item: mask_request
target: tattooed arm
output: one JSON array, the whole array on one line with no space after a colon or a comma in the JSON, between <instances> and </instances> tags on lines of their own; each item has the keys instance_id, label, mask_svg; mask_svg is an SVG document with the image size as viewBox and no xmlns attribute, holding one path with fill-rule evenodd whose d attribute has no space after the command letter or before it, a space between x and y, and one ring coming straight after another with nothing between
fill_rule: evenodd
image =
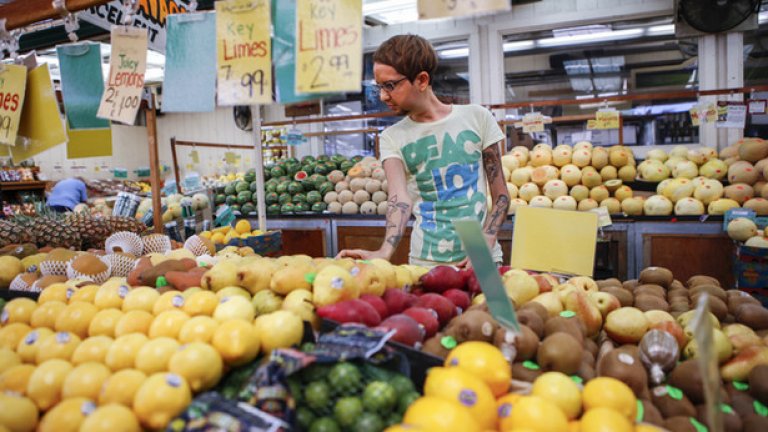
<instances>
[{"instance_id":1,"label":"tattooed arm","mask_svg":"<svg viewBox=\"0 0 768 432\"><path fill-rule=\"evenodd\" d=\"M485 149L482 153L484 169L490 189L492 203L492 207L486 219L484 229L490 248L495 244L501 226L506 219L509 205L509 197L505 179L504 179L500 157L500 144L497 143Z\"/></svg>"},{"instance_id":2,"label":"tattooed arm","mask_svg":"<svg viewBox=\"0 0 768 432\"><path fill-rule=\"evenodd\" d=\"M405 233L406 226L412 211L412 201L407 191L405 169L402 161L398 159L386 159L383 164L387 180L389 198L387 208L385 238L380 248L374 252L360 249L341 250L336 258L350 257L357 259L390 258L396 249Z\"/></svg>"}]
</instances>

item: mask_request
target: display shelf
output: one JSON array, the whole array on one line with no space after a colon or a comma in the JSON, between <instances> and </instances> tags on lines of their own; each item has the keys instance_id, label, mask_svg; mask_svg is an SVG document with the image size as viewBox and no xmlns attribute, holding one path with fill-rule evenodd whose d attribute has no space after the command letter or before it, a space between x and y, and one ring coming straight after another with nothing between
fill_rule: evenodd
<instances>
[{"instance_id":1,"label":"display shelf","mask_svg":"<svg viewBox=\"0 0 768 432\"><path fill-rule=\"evenodd\" d=\"M38 197L40 201L44 201L45 197L45 190L48 184L48 181L21 181L19 182L0 182L0 202L6 202L16 204L21 204L22 200L19 193L28 192L32 193Z\"/></svg>"}]
</instances>

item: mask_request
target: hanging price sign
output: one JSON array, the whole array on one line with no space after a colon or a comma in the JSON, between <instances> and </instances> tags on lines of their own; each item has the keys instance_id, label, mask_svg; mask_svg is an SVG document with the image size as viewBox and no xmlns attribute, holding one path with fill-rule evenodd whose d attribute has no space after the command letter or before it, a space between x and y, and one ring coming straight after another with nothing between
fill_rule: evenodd
<instances>
[{"instance_id":1,"label":"hanging price sign","mask_svg":"<svg viewBox=\"0 0 768 432\"><path fill-rule=\"evenodd\" d=\"M241 105L268 104L272 102L272 80L270 31L271 21L270 2L266 0L227 0L215 2L216 14L217 50L217 103L224 106Z\"/></svg>"},{"instance_id":2,"label":"hanging price sign","mask_svg":"<svg viewBox=\"0 0 768 432\"><path fill-rule=\"evenodd\" d=\"M147 29L141 28L118 26L113 26L111 33L111 53L109 78L97 113L97 117L103 118L128 124L133 124L141 102L146 67L147 47Z\"/></svg>"},{"instance_id":3,"label":"hanging price sign","mask_svg":"<svg viewBox=\"0 0 768 432\"><path fill-rule=\"evenodd\" d=\"M27 67L18 65L2 65L3 70L0 70L0 144L9 145L14 146L18 132L25 92L27 76Z\"/></svg>"},{"instance_id":4,"label":"hanging price sign","mask_svg":"<svg viewBox=\"0 0 768 432\"><path fill-rule=\"evenodd\" d=\"M362 0L297 0L296 82L294 90L298 93L357 92L361 91L362 63Z\"/></svg>"},{"instance_id":5,"label":"hanging price sign","mask_svg":"<svg viewBox=\"0 0 768 432\"><path fill-rule=\"evenodd\" d=\"M418 7L419 19L443 18L448 17L455 17L503 11L508 11L512 8L509 0L418 0Z\"/></svg>"}]
</instances>

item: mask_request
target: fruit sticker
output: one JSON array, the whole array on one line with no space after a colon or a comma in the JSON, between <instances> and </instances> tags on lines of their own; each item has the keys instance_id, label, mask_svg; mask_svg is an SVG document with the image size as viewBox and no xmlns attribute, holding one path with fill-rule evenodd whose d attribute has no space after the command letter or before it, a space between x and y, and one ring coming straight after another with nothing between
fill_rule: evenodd
<instances>
[{"instance_id":1,"label":"fruit sticker","mask_svg":"<svg viewBox=\"0 0 768 432\"><path fill-rule=\"evenodd\" d=\"M121 285L118 289L118 294L120 298L125 299L130 290L130 288L129 287L125 285Z\"/></svg>"},{"instance_id":2,"label":"fruit sticker","mask_svg":"<svg viewBox=\"0 0 768 432\"><path fill-rule=\"evenodd\" d=\"M0 312L0 323L5 324L8 322L9 318L9 313L7 310L3 310L1 314Z\"/></svg>"},{"instance_id":3,"label":"fruit sticker","mask_svg":"<svg viewBox=\"0 0 768 432\"><path fill-rule=\"evenodd\" d=\"M80 409L81 413L85 416L87 416L94 412L96 409L96 405L91 401L86 401L81 405Z\"/></svg>"},{"instance_id":4,"label":"fruit sticker","mask_svg":"<svg viewBox=\"0 0 768 432\"><path fill-rule=\"evenodd\" d=\"M57 332L55 338L56 342L60 344L65 344L69 342L70 340L70 336L68 332Z\"/></svg>"},{"instance_id":5,"label":"fruit sticker","mask_svg":"<svg viewBox=\"0 0 768 432\"><path fill-rule=\"evenodd\" d=\"M38 331L36 330L27 334L27 335L24 340L25 345L31 345L35 343L38 339Z\"/></svg>"},{"instance_id":6,"label":"fruit sticker","mask_svg":"<svg viewBox=\"0 0 768 432\"><path fill-rule=\"evenodd\" d=\"M474 406L477 401L477 394L473 390L469 389L465 389L460 392L458 398L460 403L465 406L470 407Z\"/></svg>"},{"instance_id":7,"label":"fruit sticker","mask_svg":"<svg viewBox=\"0 0 768 432\"><path fill-rule=\"evenodd\" d=\"M182 384L181 377L173 373L169 373L167 374L166 375L166 383L170 386L176 388L177 388Z\"/></svg>"}]
</instances>

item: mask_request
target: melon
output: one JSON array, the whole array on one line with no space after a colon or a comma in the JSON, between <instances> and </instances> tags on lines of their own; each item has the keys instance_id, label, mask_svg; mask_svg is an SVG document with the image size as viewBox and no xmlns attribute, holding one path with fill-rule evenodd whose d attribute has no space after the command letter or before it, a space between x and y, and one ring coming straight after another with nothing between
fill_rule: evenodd
<instances>
[{"instance_id":1,"label":"melon","mask_svg":"<svg viewBox=\"0 0 768 432\"><path fill-rule=\"evenodd\" d=\"M338 201L338 193L334 191L329 191L331 192L326 193L324 197L323 196L323 201L327 204Z\"/></svg>"},{"instance_id":2,"label":"melon","mask_svg":"<svg viewBox=\"0 0 768 432\"><path fill-rule=\"evenodd\" d=\"M666 187L671 183L673 179L666 179L657 184L656 190L656 194L661 195L663 195L663 193Z\"/></svg>"},{"instance_id":3,"label":"melon","mask_svg":"<svg viewBox=\"0 0 768 432\"><path fill-rule=\"evenodd\" d=\"M528 163L529 155L529 151L527 147L521 146L515 146L510 153L511 156L518 160L518 167L524 167Z\"/></svg>"},{"instance_id":4,"label":"melon","mask_svg":"<svg viewBox=\"0 0 768 432\"><path fill-rule=\"evenodd\" d=\"M628 215L633 216L638 216L643 215L643 211L644 203L643 199L639 197L629 197L631 198L624 199L621 203L621 208L622 212Z\"/></svg>"},{"instance_id":5,"label":"melon","mask_svg":"<svg viewBox=\"0 0 768 432\"><path fill-rule=\"evenodd\" d=\"M688 153L688 149L686 146L682 145L678 145L673 148L670 152L670 157L675 156L685 159L687 158Z\"/></svg>"},{"instance_id":6,"label":"melon","mask_svg":"<svg viewBox=\"0 0 768 432\"><path fill-rule=\"evenodd\" d=\"M515 214L518 207L527 206L528 204L525 200L518 198L514 198L516 199L511 199L509 204L508 211L508 215L513 215Z\"/></svg>"},{"instance_id":7,"label":"melon","mask_svg":"<svg viewBox=\"0 0 768 432\"><path fill-rule=\"evenodd\" d=\"M622 185L614 191L614 197L618 199L618 200L622 202L627 199L633 197L633 191L629 186L623 185Z\"/></svg>"},{"instance_id":8,"label":"melon","mask_svg":"<svg viewBox=\"0 0 768 432\"><path fill-rule=\"evenodd\" d=\"M646 156L646 159L653 159L658 160L662 162L666 161L669 157L665 151L661 149L653 149L648 152Z\"/></svg>"},{"instance_id":9,"label":"melon","mask_svg":"<svg viewBox=\"0 0 768 432\"><path fill-rule=\"evenodd\" d=\"M763 192L763 190L768 182L762 180L757 182L753 185L753 188L755 196L762 196Z\"/></svg>"},{"instance_id":10,"label":"melon","mask_svg":"<svg viewBox=\"0 0 768 432\"><path fill-rule=\"evenodd\" d=\"M367 178L357 177L356 178L352 178L349 184L349 189L353 192L357 192L361 190L365 190L365 189L367 182Z\"/></svg>"},{"instance_id":11,"label":"melon","mask_svg":"<svg viewBox=\"0 0 768 432\"><path fill-rule=\"evenodd\" d=\"M337 193L339 193L345 190L349 190L349 184L345 181L340 181L336 183L334 188Z\"/></svg>"},{"instance_id":12,"label":"melon","mask_svg":"<svg viewBox=\"0 0 768 432\"><path fill-rule=\"evenodd\" d=\"M617 179L618 175L618 171L617 168L611 165L607 165L600 170L600 175L601 177L604 181L609 180Z\"/></svg>"},{"instance_id":13,"label":"melon","mask_svg":"<svg viewBox=\"0 0 768 432\"><path fill-rule=\"evenodd\" d=\"M593 147L591 155L591 165L597 169L601 169L607 166L609 162L609 157L608 150L602 147Z\"/></svg>"},{"instance_id":14,"label":"melon","mask_svg":"<svg viewBox=\"0 0 768 432\"><path fill-rule=\"evenodd\" d=\"M760 176L760 180L766 180L766 178L764 174L766 171L767 166L768 168L768 158L764 158L766 159L762 159L754 164L754 166L756 170L759 174Z\"/></svg>"},{"instance_id":15,"label":"melon","mask_svg":"<svg viewBox=\"0 0 768 432\"><path fill-rule=\"evenodd\" d=\"M699 170L699 174L704 177L713 179L722 180L727 175L729 167L725 162L719 159L711 159L702 165Z\"/></svg>"},{"instance_id":16,"label":"melon","mask_svg":"<svg viewBox=\"0 0 768 432\"><path fill-rule=\"evenodd\" d=\"M618 172L618 177L624 182L628 183L634 181L637 175L637 170L635 166L629 165L620 168Z\"/></svg>"},{"instance_id":17,"label":"melon","mask_svg":"<svg viewBox=\"0 0 768 432\"><path fill-rule=\"evenodd\" d=\"M501 157L501 162L503 167L507 169L510 173L516 169L520 167L520 161L514 156L510 154L506 154Z\"/></svg>"},{"instance_id":18,"label":"melon","mask_svg":"<svg viewBox=\"0 0 768 432\"><path fill-rule=\"evenodd\" d=\"M343 172L339 170L332 170L327 176L328 181L332 182L330 183L336 184L342 181L343 181L345 176Z\"/></svg>"},{"instance_id":19,"label":"melon","mask_svg":"<svg viewBox=\"0 0 768 432\"><path fill-rule=\"evenodd\" d=\"M509 199L513 199L518 197L518 195L519 191L517 186L512 183L506 183L507 190Z\"/></svg>"},{"instance_id":20,"label":"melon","mask_svg":"<svg viewBox=\"0 0 768 432\"><path fill-rule=\"evenodd\" d=\"M746 201L743 205L744 208L748 208L754 210L757 216L768 216L768 200L761 197L753 198Z\"/></svg>"},{"instance_id":21,"label":"melon","mask_svg":"<svg viewBox=\"0 0 768 432\"><path fill-rule=\"evenodd\" d=\"M739 156L736 156L725 159L724 160L725 164L730 167L732 165L736 162L737 162L741 160L737 157Z\"/></svg>"},{"instance_id":22,"label":"melon","mask_svg":"<svg viewBox=\"0 0 768 432\"><path fill-rule=\"evenodd\" d=\"M380 215L385 215L387 214L388 204L386 201L381 201L383 202L378 203L377 208L377 214Z\"/></svg>"},{"instance_id":23,"label":"melon","mask_svg":"<svg viewBox=\"0 0 768 432\"><path fill-rule=\"evenodd\" d=\"M348 190L342 190L342 191L338 193L337 200L342 204L344 204L352 201L354 197L354 193L352 191Z\"/></svg>"},{"instance_id":24,"label":"melon","mask_svg":"<svg viewBox=\"0 0 768 432\"><path fill-rule=\"evenodd\" d=\"M530 200L528 204L532 207L551 208L552 206L552 200L546 196L542 195L539 195L534 197Z\"/></svg>"},{"instance_id":25,"label":"melon","mask_svg":"<svg viewBox=\"0 0 768 432\"><path fill-rule=\"evenodd\" d=\"M606 198L610 197L610 193L608 189L603 185L598 186L594 187L590 190L589 197L599 203L606 199Z\"/></svg>"},{"instance_id":26,"label":"melon","mask_svg":"<svg viewBox=\"0 0 768 432\"><path fill-rule=\"evenodd\" d=\"M582 170L582 176L581 183L585 186L589 188L593 188L602 184L602 178L600 174L591 170Z\"/></svg>"},{"instance_id":27,"label":"melon","mask_svg":"<svg viewBox=\"0 0 768 432\"><path fill-rule=\"evenodd\" d=\"M574 143L573 149L574 151L579 150L586 150L590 151L594 148L593 147L592 143L588 141L580 141L575 144Z\"/></svg>"},{"instance_id":28,"label":"melon","mask_svg":"<svg viewBox=\"0 0 768 432\"><path fill-rule=\"evenodd\" d=\"M540 148L530 153L530 164L534 167L538 167L546 165L550 165L552 162L552 151L545 148Z\"/></svg>"},{"instance_id":29,"label":"melon","mask_svg":"<svg viewBox=\"0 0 768 432\"><path fill-rule=\"evenodd\" d=\"M739 217L730 221L727 226L727 232L729 237L737 241L745 241L757 235L757 226L751 219Z\"/></svg>"},{"instance_id":30,"label":"melon","mask_svg":"<svg viewBox=\"0 0 768 432\"><path fill-rule=\"evenodd\" d=\"M738 155L738 151L739 145L735 144L733 144L722 149L719 154L719 157L724 160L730 158L739 156Z\"/></svg>"},{"instance_id":31,"label":"melon","mask_svg":"<svg viewBox=\"0 0 768 432\"><path fill-rule=\"evenodd\" d=\"M705 162L710 160L717 159L718 155L717 151L715 148L711 147L701 147L703 148L699 149L704 157Z\"/></svg>"},{"instance_id":32,"label":"melon","mask_svg":"<svg viewBox=\"0 0 768 432\"><path fill-rule=\"evenodd\" d=\"M531 167L522 167L513 171L510 177L510 182L514 184L519 187L526 183L530 181L531 177L531 174L533 170Z\"/></svg>"},{"instance_id":33,"label":"melon","mask_svg":"<svg viewBox=\"0 0 768 432\"><path fill-rule=\"evenodd\" d=\"M630 151L623 149L616 149L609 153L609 163L615 167L619 168L628 164L630 159L629 155Z\"/></svg>"},{"instance_id":34,"label":"melon","mask_svg":"<svg viewBox=\"0 0 768 432\"><path fill-rule=\"evenodd\" d=\"M698 165L692 161L681 161L673 168L672 173L673 178L683 178L692 179L698 176Z\"/></svg>"},{"instance_id":35,"label":"melon","mask_svg":"<svg viewBox=\"0 0 768 432\"><path fill-rule=\"evenodd\" d=\"M675 215L683 216L687 215L694 216L702 215L705 213L705 209L704 204L700 201L696 199L688 197L680 200L675 203L674 210Z\"/></svg>"},{"instance_id":36,"label":"melon","mask_svg":"<svg viewBox=\"0 0 768 432\"><path fill-rule=\"evenodd\" d=\"M754 192L753 188L749 185L744 183L735 183L737 184L732 184L724 188L724 196L735 201L741 205L750 199L754 197Z\"/></svg>"},{"instance_id":37,"label":"melon","mask_svg":"<svg viewBox=\"0 0 768 432\"><path fill-rule=\"evenodd\" d=\"M535 183L530 182L522 185L519 189L518 196L528 202L536 196L541 194L539 188Z\"/></svg>"},{"instance_id":38,"label":"melon","mask_svg":"<svg viewBox=\"0 0 768 432\"><path fill-rule=\"evenodd\" d=\"M741 160L733 163L728 170L728 179L730 183L745 183L750 185L756 183L760 174L750 162Z\"/></svg>"},{"instance_id":39,"label":"melon","mask_svg":"<svg viewBox=\"0 0 768 432\"><path fill-rule=\"evenodd\" d=\"M546 143L542 142L537 144L532 148L532 151L543 150L551 152L552 150L552 146Z\"/></svg>"},{"instance_id":40,"label":"melon","mask_svg":"<svg viewBox=\"0 0 768 432\"><path fill-rule=\"evenodd\" d=\"M386 178L386 174L385 170L381 167L379 167L372 170L371 177L381 182L385 180Z\"/></svg>"},{"instance_id":41,"label":"melon","mask_svg":"<svg viewBox=\"0 0 768 432\"><path fill-rule=\"evenodd\" d=\"M607 207L609 214L617 214L621 212L621 202L615 198L610 198L610 197L600 201L599 207Z\"/></svg>"},{"instance_id":42,"label":"melon","mask_svg":"<svg viewBox=\"0 0 768 432\"><path fill-rule=\"evenodd\" d=\"M705 183L695 187L694 194L693 196L705 205L708 205L712 202L723 197L724 189L723 185L719 181L712 179L708 179Z\"/></svg>"},{"instance_id":43,"label":"melon","mask_svg":"<svg viewBox=\"0 0 768 432\"><path fill-rule=\"evenodd\" d=\"M589 197L589 188L583 185L575 185L570 189L569 195L573 197L577 202L579 202Z\"/></svg>"},{"instance_id":44,"label":"melon","mask_svg":"<svg viewBox=\"0 0 768 432\"><path fill-rule=\"evenodd\" d=\"M566 195L564 196L560 196L555 199L552 204L552 208L563 210L577 210L577 203L575 199L570 196Z\"/></svg>"},{"instance_id":45,"label":"melon","mask_svg":"<svg viewBox=\"0 0 768 432\"><path fill-rule=\"evenodd\" d=\"M672 214L673 210L673 204L667 197L660 195L654 195L645 200L643 210L644 210L644 214L654 216L664 216Z\"/></svg>"},{"instance_id":46,"label":"melon","mask_svg":"<svg viewBox=\"0 0 768 432\"><path fill-rule=\"evenodd\" d=\"M388 197L386 192L381 191L377 191L372 194L372 201L377 204L381 203L386 201Z\"/></svg>"},{"instance_id":47,"label":"melon","mask_svg":"<svg viewBox=\"0 0 768 432\"><path fill-rule=\"evenodd\" d=\"M592 157L592 151L587 149L574 150L572 157L572 163L578 167L582 168L590 165Z\"/></svg>"},{"instance_id":48,"label":"melon","mask_svg":"<svg viewBox=\"0 0 768 432\"><path fill-rule=\"evenodd\" d=\"M363 214L368 215L372 215L377 213L377 204L371 201L365 201L360 207L360 213Z\"/></svg>"},{"instance_id":49,"label":"melon","mask_svg":"<svg viewBox=\"0 0 768 432\"><path fill-rule=\"evenodd\" d=\"M705 162L705 158L703 153L698 149L690 149L687 153L687 157L688 161L690 161L696 164L697 166L702 164Z\"/></svg>"},{"instance_id":50,"label":"melon","mask_svg":"<svg viewBox=\"0 0 768 432\"><path fill-rule=\"evenodd\" d=\"M615 193L615 192L618 188L622 186L623 182L619 179L612 179L605 181L603 185L606 187L611 194Z\"/></svg>"},{"instance_id":51,"label":"melon","mask_svg":"<svg viewBox=\"0 0 768 432\"><path fill-rule=\"evenodd\" d=\"M589 211L594 209L598 207L599 206L598 202L590 198L587 198L580 201L579 202L577 208L580 211Z\"/></svg>"},{"instance_id":52,"label":"melon","mask_svg":"<svg viewBox=\"0 0 768 432\"><path fill-rule=\"evenodd\" d=\"M644 160L637 168L641 178L647 181L654 182L659 182L669 177L670 173L669 168L659 161L655 160Z\"/></svg>"},{"instance_id":53,"label":"melon","mask_svg":"<svg viewBox=\"0 0 768 432\"><path fill-rule=\"evenodd\" d=\"M743 138L738 149L738 155L742 160L750 162L756 162L767 157L768 157L768 142L760 138Z\"/></svg>"},{"instance_id":54,"label":"melon","mask_svg":"<svg viewBox=\"0 0 768 432\"><path fill-rule=\"evenodd\" d=\"M357 214L359 210L359 208L358 204L353 201L349 201L349 202L344 203L341 210L342 214Z\"/></svg>"},{"instance_id":55,"label":"melon","mask_svg":"<svg viewBox=\"0 0 768 432\"><path fill-rule=\"evenodd\" d=\"M674 179L667 184L662 193L663 197L664 196L674 203L684 198L690 197L693 195L695 188L694 183L690 180L686 178L677 178L679 179Z\"/></svg>"},{"instance_id":56,"label":"melon","mask_svg":"<svg viewBox=\"0 0 768 432\"><path fill-rule=\"evenodd\" d=\"M502 170L504 181L507 182L510 180L511 175L511 171L506 168L507 167L502 166Z\"/></svg>"},{"instance_id":57,"label":"melon","mask_svg":"<svg viewBox=\"0 0 768 432\"><path fill-rule=\"evenodd\" d=\"M739 203L733 200L725 198L721 198L713 201L708 204L708 214L713 215L723 215L728 210L734 208L739 208Z\"/></svg>"},{"instance_id":58,"label":"melon","mask_svg":"<svg viewBox=\"0 0 768 432\"><path fill-rule=\"evenodd\" d=\"M554 180L554 179L546 182L542 189L543 194L552 200L553 200L560 196L564 196L568 194L568 186L561 180Z\"/></svg>"},{"instance_id":59,"label":"melon","mask_svg":"<svg viewBox=\"0 0 768 432\"><path fill-rule=\"evenodd\" d=\"M677 164L681 162L686 161L687 159L674 156L669 158L665 161L663 162L666 167L670 170L670 172L674 169Z\"/></svg>"},{"instance_id":60,"label":"melon","mask_svg":"<svg viewBox=\"0 0 768 432\"><path fill-rule=\"evenodd\" d=\"M356 204L360 206L367 201L371 201L371 195L365 190L359 190L353 193L353 200Z\"/></svg>"},{"instance_id":61,"label":"melon","mask_svg":"<svg viewBox=\"0 0 768 432\"><path fill-rule=\"evenodd\" d=\"M764 248L768 248L768 238L766 238L762 236L755 236L750 238L745 242L745 246L751 247Z\"/></svg>"},{"instance_id":62,"label":"melon","mask_svg":"<svg viewBox=\"0 0 768 432\"><path fill-rule=\"evenodd\" d=\"M383 192L388 193L388 182L386 179L382 181L381 189Z\"/></svg>"},{"instance_id":63,"label":"melon","mask_svg":"<svg viewBox=\"0 0 768 432\"><path fill-rule=\"evenodd\" d=\"M568 164L570 164L572 155L572 150L570 146L566 145L559 145L553 150L552 155L552 160L554 165L558 167L562 167Z\"/></svg>"},{"instance_id":64,"label":"melon","mask_svg":"<svg viewBox=\"0 0 768 432\"><path fill-rule=\"evenodd\" d=\"M531 173L531 182L535 183L540 187L547 183L550 180L557 179L559 174L558 169L550 165L546 165L535 168Z\"/></svg>"},{"instance_id":65,"label":"melon","mask_svg":"<svg viewBox=\"0 0 768 432\"><path fill-rule=\"evenodd\" d=\"M340 214L342 211L342 205L339 201L334 201L329 203L328 204L327 210L331 213L336 214Z\"/></svg>"},{"instance_id":66,"label":"melon","mask_svg":"<svg viewBox=\"0 0 768 432\"><path fill-rule=\"evenodd\" d=\"M563 181L570 187L580 183L581 179L582 173L580 168L572 164L569 164L562 167L560 172L560 176Z\"/></svg>"},{"instance_id":67,"label":"melon","mask_svg":"<svg viewBox=\"0 0 768 432\"><path fill-rule=\"evenodd\" d=\"M376 192L381 190L381 181L374 179L368 179L366 183L364 188L368 193L372 194Z\"/></svg>"}]
</instances>

